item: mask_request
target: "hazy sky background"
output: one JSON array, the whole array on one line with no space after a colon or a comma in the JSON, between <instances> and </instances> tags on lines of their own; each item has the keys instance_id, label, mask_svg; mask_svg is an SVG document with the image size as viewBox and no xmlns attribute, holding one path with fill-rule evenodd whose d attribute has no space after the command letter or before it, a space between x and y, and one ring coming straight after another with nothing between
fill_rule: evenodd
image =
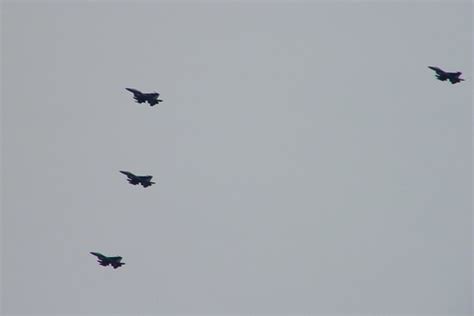
<instances>
[{"instance_id":1,"label":"hazy sky background","mask_svg":"<svg viewBox=\"0 0 474 316\"><path fill-rule=\"evenodd\" d=\"M106 315L195 315L357 314L368 315L472 315L471 246L472 3L468 1L330 2L247 2L73 1L2 1L2 314L7 315ZM124 87L160 92L164 102L153 108L135 103ZM454 85L436 80L428 64L463 73L467 81ZM154 175L157 184L146 189L128 184L119 170ZM99 266L90 251L123 256L126 265L116 270Z\"/></svg>"}]
</instances>

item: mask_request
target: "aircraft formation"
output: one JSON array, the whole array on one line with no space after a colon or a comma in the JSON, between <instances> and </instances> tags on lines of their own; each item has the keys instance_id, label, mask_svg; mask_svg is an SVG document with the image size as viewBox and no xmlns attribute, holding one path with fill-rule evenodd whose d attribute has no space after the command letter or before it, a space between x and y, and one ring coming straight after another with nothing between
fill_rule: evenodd
<instances>
[{"instance_id":1,"label":"aircraft formation","mask_svg":"<svg viewBox=\"0 0 474 316\"><path fill-rule=\"evenodd\" d=\"M134 98L137 103L148 103L152 107L157 104L164 101L158 98L160 94L158 92L148 93L142 93L141 91L131 88L126 88L126 90L131 92L134 94ZM127 180L130 184L135 185L141 185L146 188L156 183L150 180L154 177L150 175L141 176L133 174L132 172L120 170L119 172L127 176ZM109 265L116 269L126 264L125 262L121 262L122 258L121 256L106 256L98 252L89 252L98 258L98 262L100 265L105 267Z\"/></svg>"},{"instance_id":2,"label":"aircraft formation","mask_svg":"<svg viewBox=\"0 0 474 316\"><path fill-rule=\"evenodd\" d=\"M133 93L134 99L137 103L148 103L151 107L164 101L158 98L160 94L156 92L150 93L142 93L141 91L131 88L126 88L126 90ZM447 72L436 66L429 66L427 67L436 72L436 78L441 81L449 81L452 85L466 80L459 77L463 74L460 72ZM142 176L136 175L131 172L120 170L119 172L127 176L127 181L133 185L141 185L146 188L156 183L150 180L154 177L150 175ZM111 265L114 269L116 269L126 264L121 262L122 258L121 256L117 256L109 257L97 252L89 252L98 258L98 263L103 266L107 266Z\"/></svg>"}]
</instances>

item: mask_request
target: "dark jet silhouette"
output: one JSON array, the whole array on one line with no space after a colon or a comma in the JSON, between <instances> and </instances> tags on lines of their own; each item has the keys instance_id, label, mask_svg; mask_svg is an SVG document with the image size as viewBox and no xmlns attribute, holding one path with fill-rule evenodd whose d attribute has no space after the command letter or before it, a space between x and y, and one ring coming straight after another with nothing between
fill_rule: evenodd
<instances>
[{"instance_id":1,"label":"dark jet silhouette","mask_svg":"<svg viewBox=\"0 0 474 316\"><path fill-rule=\"evenodd\" d=\"M444 81L448 80L453 84L458 83L465 80L466 79L459 78L462 73L460 72L446 72L439 68L438 67L428 66L428 67L436 72L436 76L438 80Z\"/></svg>"},{"instance_id":2,"label":"dark jet silhouette","mask_svg":"<svg viewBox=\"0 0 474 316\"><path fill-rule=\"evenodd\" d=\"M120 171L121 173L126 175L129 178L127 179L129 183L135 185L140 184L144 187L146 187L150 186L156 183L151 181L152 177L153 176L139 176L135 175L130 172L126 171Z\"/></svg>"},{"instance_id":3,"label":"dark jet silhouette","mask_svg":"<svg viewBox=\"0 0 474 316\"><path fill-rule=\"evenodd\" d=\"M98 261L100 265L105 266L111 265L115 269L116 269L126 263L122 262L121 263L122 257L118 256L114 257L108 257L96 252L90 252L90 253L98 258Z\"/></svg>"},{"instance_id":4,"label":"dark jet silhouette","mask_svg":"<svg viewBox=\"0 0 474 316\"><path fill-rule=\"evenodd\" d=\"M137 103L141 103L148 102L150 106L153 106L164 100L158 99L158 98L160 94L156 92L152 93L143 93L135 89L130 88L126 88L126 89L134 94L134 98Z\"/></svg>"}]
</instances>

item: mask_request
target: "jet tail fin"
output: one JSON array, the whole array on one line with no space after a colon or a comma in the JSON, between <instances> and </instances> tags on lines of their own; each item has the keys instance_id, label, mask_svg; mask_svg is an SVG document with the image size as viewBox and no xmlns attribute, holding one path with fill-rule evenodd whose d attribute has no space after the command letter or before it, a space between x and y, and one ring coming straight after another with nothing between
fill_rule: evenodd
<instances>
[{"instance_id":1,"label":"jet tail fin","mask_svg":"<svg viewBox=\"0 0 474 316\"><path fill-rule=\"evenodd\" d=\"M122 266L122 265L126 265L124 264L126 263L120 262L116 263L112 263L113 268L116 269Z\"/></svg>"}]
</instances>

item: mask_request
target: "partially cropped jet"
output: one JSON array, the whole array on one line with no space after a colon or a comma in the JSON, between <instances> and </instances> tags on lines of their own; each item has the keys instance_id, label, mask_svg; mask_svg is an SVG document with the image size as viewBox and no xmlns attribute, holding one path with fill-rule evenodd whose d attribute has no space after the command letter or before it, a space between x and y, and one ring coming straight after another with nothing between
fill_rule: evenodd
<instances>
[{"instance_id":1,"label":"partially cropped jet","mask_svg":"<svg viewBox=\"0 0 474 316\"><path fill-rule=\"evenodd\" d=\"M148 102L150 106L153 106L164 100L158 99L158 98L160 94L156 92L152 93L143 93L135 89L130 88L126 88L126 89L134 94L134 98L136 102L141 103Z\"/></svg>"},{"instance_id":2,"label":"partially cropped jet","mask_svg":"<svg viewBox=\"0 0 474 316\"><path fill-rule=\"evenodd\" d=\"M436 72L436 78L439 80L444 81L448 80L453 84L458 83L465 80L466 79L459 78L462 73L460 72L446 72L439 68L438 67L428 66L428 67Z\"/></svg>"},{"instance_id":3,"label":"partially cropped jet","mask_svg":"<svg viewBox=\"0 0 474 316\"><path fill-rule=\"evenodd\" d=\"M128 177L128 179L127 179L129 183L135 185L140 184L144 187L146 187L150 186L156 183L151 181L152 177L152 176L149 175L145 176L138 176L133 174L133 173L126 171L120 171L120 172Z\"/></svg>"},{"instance_id":4,"label":"partially cropped jet","mask_svg":"<svg viewBox=\"0 0 474 316\"><path fill-rule=\"evenodd\" d=\"M126 263L122 262L121 263L122 257L118 256L114 257L109 257L105 256L100 253L94 252L90 252L90 253L98 258L98 261L100 265L105 266L111 265L115 269L125 264Z\"/></svg>"}]
</instances>

